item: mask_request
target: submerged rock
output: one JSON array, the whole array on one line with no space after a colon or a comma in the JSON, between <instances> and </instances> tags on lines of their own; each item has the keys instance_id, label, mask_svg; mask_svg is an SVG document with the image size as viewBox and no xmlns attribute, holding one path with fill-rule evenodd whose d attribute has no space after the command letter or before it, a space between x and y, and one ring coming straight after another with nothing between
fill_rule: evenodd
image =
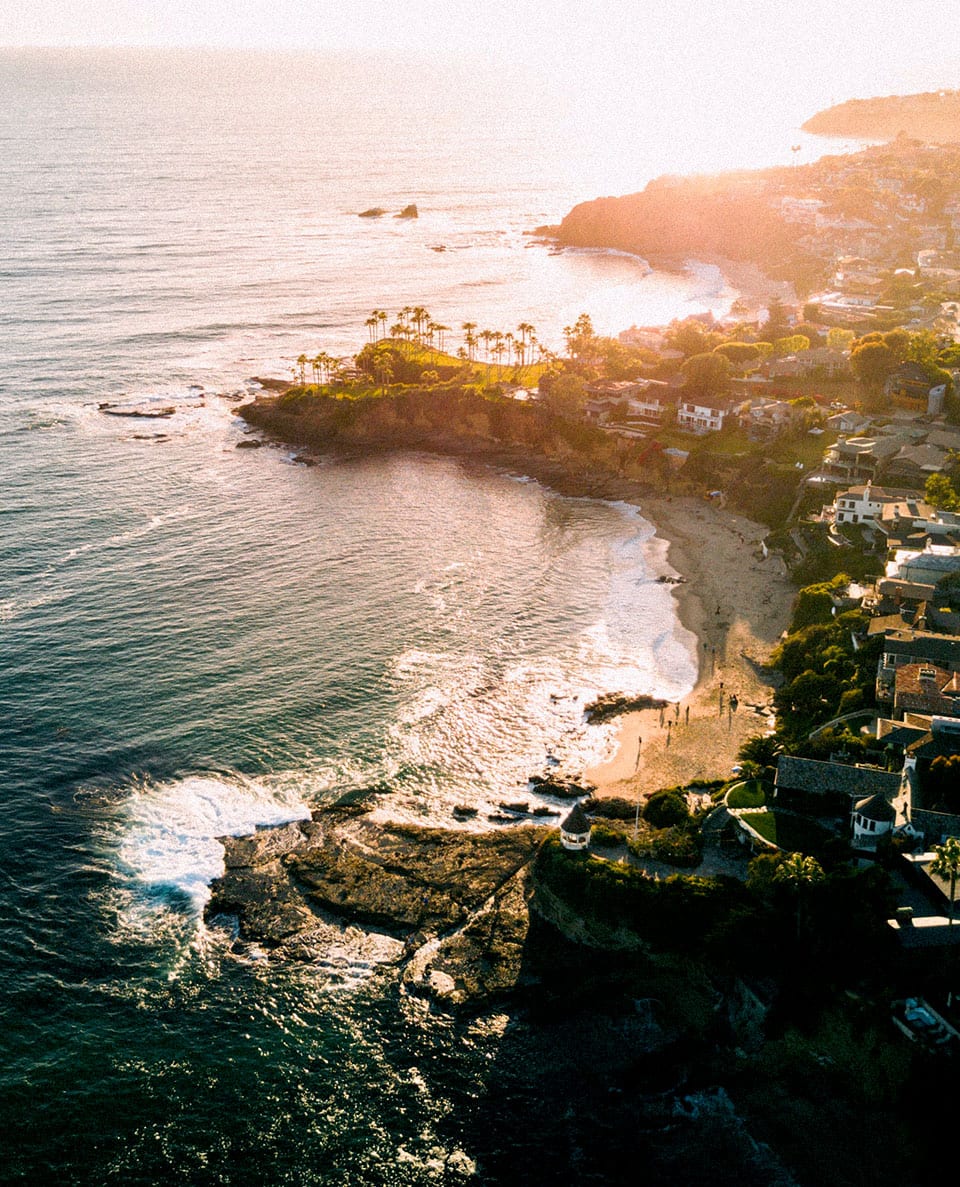
<instances>
[{"instance_id":1,"label":"submerged rock","mask_svg":"<svg viewBox=\"0 0 960 1187\"><path fill-rule=\"evenodd\" d=\"M395 218L404 219L414 219L418 218L418 209L416 204L409 204L394 216Z\"/></svg>"},{"instance_id":2,"label":"submerged rock","mask_svg":"<svg viewBox=\"0 0 960 1187\"><path fill-rule=\"evenodd\" d=\"M373 207L359 213L359 217L364 218L375 218L380 217L386 213L385 209L378 207Z\"/></svg>"}]
</instances>

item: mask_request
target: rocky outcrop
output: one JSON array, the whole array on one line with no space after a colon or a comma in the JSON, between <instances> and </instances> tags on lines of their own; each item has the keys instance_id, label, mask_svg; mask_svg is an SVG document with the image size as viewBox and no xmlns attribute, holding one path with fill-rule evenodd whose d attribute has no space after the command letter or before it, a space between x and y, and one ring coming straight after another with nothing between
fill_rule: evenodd
<instances>
[{"instance_id":1,"label":"rocky outcrop","mask_svg":"<svg viewBox=\"0 0 960 1187\"><path fill-rule=\"evenodd\" d=\"M418 219L418 209L416 204L409 204L393 217L400 219Z\"/></svg>"},{"instance_id":2,"label":"rocky outcrop","mask_svg":"<svg viewBox=\"0 0 960 1187\"><path fill-rule=\"evenodd\" d=\"M629 712L640 710L667 708L668 701L645 694L631 695L620 693L612 693L603 695L585 706L584 712L586 721L592 723L602 722Z\"/></svg>"},{"instance_id":3,"label":"rocky outcrop","mask_svg":"<svg viewBox=\"0 0 960 1187\"><path fill-rule=\"evenodd\" d=\"M801 126L804 132L827 136L891 140L901 135L917 138L928 143L955 143L960 141L960 91L954 90L848 100L817 113Z\"/></svg>"},{"instance_id":4,"label":"rocky outcrop","mask_svg":"<svg viewBox=\"0 0 960 1187\"><path fill-rule=\"evenodd\" d=\"M681 261L690 257L721 256L760 263L788 253L792 245L792 233L764 192L764 185L776 175L774 170L751 173L730 173L707 177L662 177L650 182L644 191L621 197L606 197L580 203L564 217L556 234L559 245L617 249L652 259Z\"/></svg>"},{"instance_id":5,"label":"rocky outcrop","mask_svg":"<svg viewBox=\"0 0 960 1187\"><path fill-rule=\"evenodd\" d=\"M315 812L310 820L262 830L247 838L224 838L226 874L214 883L206 917L231 916L237 919L241 944L256 943L274 957L330 961L332 952L342 954L345 961L369 960L402 965L402 980L407 990L456 1008L508 992L518 983L528 923L529 866L545 836L544 829L526 825L484 833L392 823L374 823L363 811L335 808Z\"/></svg>"}]
</instances>

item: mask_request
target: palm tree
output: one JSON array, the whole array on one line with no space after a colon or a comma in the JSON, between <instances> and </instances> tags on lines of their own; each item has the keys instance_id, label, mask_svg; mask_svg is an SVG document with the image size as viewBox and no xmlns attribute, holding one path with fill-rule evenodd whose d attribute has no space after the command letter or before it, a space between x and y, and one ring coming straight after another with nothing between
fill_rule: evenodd
<instances>
[{"instance_id":1,"label":"palm tree","mask_svg":"<svg viewBox=\"0 0 960 1187\"><path fill-rule=\"evenodd\" d=\"M521 341L523 345L524 349L521 361L521 366L525 365L526 357L526 347L529 339L532 339L535 333L535 327L530 322L522 322L518 324L517 329L521 336Z\"/></svg>"},{"instance_id":2,"label":"palm tree","mask_svg":"<svg viewBox=\"0 0 960 1187\"><path fill-rule=\"evenodd\" d=\"M960 841L955 837L948 837L942 845L932 847L935 856L929 867L930 873L949 880L950 888L950 906L949 927L952 928L954 921L954 908L957 882L960 875Z\"/></svg>"},{"instance_id":3,"label":"palm tree","mask_svg":"<svg viewBox=\"0 0 960 1187\"><path fill-rule=\"evenodd\" d=\"M363 322L368 329L368 335L371 342L375 342L377 333L378 323L378 319L377 312L375 311Z\"/></svg>"},{"instance_id":4,"label":"palm tree","mask_svg":"<svg viewBox=\"0 0 960 1187\"><path fill-rule=\"evenodd\" d=\"M477 328L477 323L468 321L461 324L465 335L465 343L469 360L473 361L475 348L477 339L474 332Z\"/></svg>"},{"instance_id":5,"label":"palm tree","mask_svg":"<svg viewBox=\"0 0 960 1187\"><path fill-rule=\"evenodd\" d=\"M388 386L393 377L393 368L389 356L385 351L381 351L376 355L373 365L375 379L380 385L382 395L386 395Z\"/></svg>"},{"instance_id":6,"label":"palm tree","mask_svg":"<svg viewBox=\"0 0 960 1187\"><path fill-rule=\"evenodd\" d=\"M412 309L411 314L415 328L416 338L419 345L423 345L423 340L424 326L430 321L430 316L425 307L417 306Z\"/></svg>"},{"instance_id":7,"label":"palm tree","mask_svg":"<svg viewBox=\"0 0 960 1187\"><path fill-rule=\"evenodd\" d=\"M310 364L314 379L314 383L317 387L320 385L321 363L321 353L310 359Z\"/></svg>"},{"instance_id":8,"label":"palm tree","mask_svg":"<svg viewBox=\"0 0 960 1187\"><path fill-rule=\"evenodd\" d=\"M445 342L444 337L445 333L449 331L450 327L446 325L437 323L431 323L430 330L436 332L438 339L438 349L443 353Z\"/></svg>"},{"instance_id":9,"label":"palm tree","mask_svg":"<svg viewBox=\"0 0 960 1187\"><path fill-rule=\"evenodd\" d=\"M818 861L809 855L794 852L788 855L778 866L774 875L774 880L791 885L795 891L797 903L797 939L800 940L802 924L802 911L805 886L824 880L824 872Z\"/></svg>"},{"instance_id":10,"label":"palm tree","mask_svg":"<svg viewBox=\"0 0 960 1187\"><path fill-rule=\"evenodd\" d=\"M305 386L305 379L306 367L308 363L308 359L306 354L301 353L296 360L297 366L297 373L299 377L299 382L301 386Z\"/></svg>"}]
</instances>

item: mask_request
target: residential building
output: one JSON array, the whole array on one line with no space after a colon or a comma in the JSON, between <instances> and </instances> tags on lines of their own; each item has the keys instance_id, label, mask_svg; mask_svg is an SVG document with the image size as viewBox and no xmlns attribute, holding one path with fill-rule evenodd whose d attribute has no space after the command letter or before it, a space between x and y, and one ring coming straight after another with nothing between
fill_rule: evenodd
<instances>
[{"instance_id":1,"label":"residential building","mask_svg":"<svg viewBox=\"0 0 960 1187\"><path fill-rule=\"evenodd\" d=\"M813 760L781 755L778 761L774 797L777 806L822 815L847 815L857 801L878 794L891 802L900 791L901 774L866 766L858 766L832 761Z\"/></svg>"},{"instance_id":2,"label":"residential building","mask_svg":"<svg viewBox=\"0 0 960 1187\"><path fill-rule=\"evenodd\" d=\"M902 718L905 713L920 713L945 717L960 717L960 672L952 672L929 663L904 664L896 669L894 681L893 712L894 719Z\"/></svg>"},{"instance_id":3,"label":"residential building","mask_svg":"<svg viewBox=\"0 0 960 1187\"><path fill-rule=\"evenodd\" d=\"M877 527L885 507L909 496L912 492L867 483L863 485L856 485L836 494L833 504L833 517L836 524L865 524L871 527Z\"/></svg>"},{"instance_id":4,"label":"residential building","mask_svg":"<svg viewBox=\"0 0 960 1187\"><path fill-rule=\"evenodd\" d=\"M720 431L732 408L725 402L705 397L698 399L682 397L677 409L677 424L680 429L700 435Z\"/></svg>"}]
</instances>

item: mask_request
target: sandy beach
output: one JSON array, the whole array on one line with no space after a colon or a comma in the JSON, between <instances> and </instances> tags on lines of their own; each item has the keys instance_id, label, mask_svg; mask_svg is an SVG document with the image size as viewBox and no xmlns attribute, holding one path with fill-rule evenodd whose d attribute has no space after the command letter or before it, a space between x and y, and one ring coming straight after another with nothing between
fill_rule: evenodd
<instances>
[{"instance_id":1,"label":"sandy beach","mask_svg":"<svg viewBox=\"0 0 960 1187\"><path fill-rule=\"evenodd\" d=\"M672 708L629 713L620 718L618 748L612 759L587 770L584 777L597 787L597 796L644 797L660 788L686 783L693 779L727 777L743 740L772 728L772 685L762 667L786 626L795 590L778 555L764 559L759 545L767 529L708 500L687 496L646 498L640 502L642 512L656 527L656 537L669 542L667 575L677 574L685 580L672 586L682 624L698 637L699 679L690 695Z\"/></svg>"}]
</instances>

